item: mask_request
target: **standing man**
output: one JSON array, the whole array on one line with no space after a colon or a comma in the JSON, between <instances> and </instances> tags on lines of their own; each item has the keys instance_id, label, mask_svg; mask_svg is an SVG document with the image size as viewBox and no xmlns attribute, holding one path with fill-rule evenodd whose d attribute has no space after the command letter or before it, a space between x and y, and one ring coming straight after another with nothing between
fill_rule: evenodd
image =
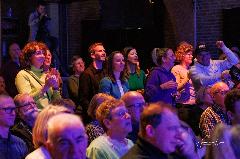
<instances>
[{"instance_id":1,"label":"standing man","mask_svg":"<svg viewBox=\"0 0 240 159\"><path fill-rule=\"evenodd\" d=\"M220 82L224 76L222 76L223 71L230 69L233 65L237 64L239 60L238 59L230 49L226 47L223 41L217 41L216 44L217 47L222 50L222 52L226 55L226 59L224 60L211 60L211 55L205 43L199 43L195 51L196 57L196 61L194 61L194 65L191 68L189 72L190 73L190 77L192 80L195 91L198 91L201 86L211 86L217 82Z\"/></svg>"},{"instance_id":2,"label":"standing man","mask_svg":"<svg viewBox=\"0 0 240 159\"><path fill-rule=\"evenodd\" d=\"M40 1L37 5L37 6L36 10L32 13L31 13L29 17L28 24L30 28L29 40L27 41L41 41L45 43L53 54L56 53L58 43L57 38L50 35L49 27L51 18L47 15L46 10L46 3Z\"/></svg>"},{"instance_id":3,"label":"standing man","mask_svg":"<svg viewBox=\"0 0 240 159\"><path fill-rule=\"evenodd\" d=\"M16 106L15 105L13 99L9 96L4 95L0 95L0 158L7 159L21 159L25 157L28 151L26 144L19 138L11 134L9 130L10 127L13 126L16 114L15 113Z\"/></svg>"},{"instance_id":4,"label":"standing man","mask_svg":"<svg viewBox=\"0 0 240 159\"><path fill-rule=\"evenodd\" d=\"M101 79L106 76L106 73L103 67L103 63L106 59L106 54L105 49L102 43L93 43L89 48L88 50L90 55L92 59L92 63L90 65L81 75L79 79L79 102L82 109L82 112L84 123L86 123L89 121L90 117L87 116L87 111L89 103L94 95L98 93L99 91L99 84Z\"/></svg>"},{"instance_id":5,"label":"standing man","mask_svg":"<svg viewBox=\"0 0 240 159\"><path fill-rule=\"evenodd\" d=\"M8 93L12 98L16 95L18 94L17 87L16 89L15 82L15 78L17 74L20 70L20 62L19 57L21 53L21 50L18 44L16 43L12 43L9 47L9 54L11 59L3 66L1 70L3 77L5 81L6 86L6 90Z\"/></svg>"}]
</instances>

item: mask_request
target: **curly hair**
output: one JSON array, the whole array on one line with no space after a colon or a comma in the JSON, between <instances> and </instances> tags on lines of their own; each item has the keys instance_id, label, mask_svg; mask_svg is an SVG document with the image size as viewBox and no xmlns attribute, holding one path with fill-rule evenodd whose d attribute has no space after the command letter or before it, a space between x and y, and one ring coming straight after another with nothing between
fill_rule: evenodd
<instances>
[{"instance_id":1,"label":"curly hair","mask_svg":"<svg viewBox=\"0 0 240 159\"><path fill-rule=\"evenodd\" d=\"M96 119L96 110L100 104L107 100L111 100L115 98L111 96L111 95L103 93L97 93L99 94L95 94L91 100L89 104L87 112L89 116L93 119Z\"/></svg>"},{"instance_id":2,"label":"curly hair","mask_svg":"<svg viewBox=\"0 0 240 159\"><path fill-rule=\"evenodd\" d=\"M116 82L115 75L114 77L113 70L113 59L115 55L119 53L119 54L123 54L119 51L114 51L108 56L107 65L107 71L108 75L112 82ZM124 72L123 70L120 74L120 78L121 82L125 81L126 79L124 73Z\"/></svg>"},{"instance_id":3,"label":"curly hair","mask_svg":"<svg viewBox=\"0 0 240 159\"><path fill-rule=\"evenodd\" d=\"M123 105L125 106L125 104L123 100L113 99L112 100L108 100L99 105L99 107L97 109L96 114L96 118L100 123L105 131L107 131L107 129L105 125L104 124L104 119L110 119L111 121L112 117L111 114L112 110Z\"/></svg>"},{"instance_id":4,"label":"curly hair","mask_svg":"<svg viewBox=\"0 0 240 159\"><path fill-rule=\"evenodd\" d=\"M44 51L44 55L48 49L49 50L47 46L42 42L32 41L34 42L30 42L25 45L20 56L20 61L22 68L26 69L30 69L31 65L31 59L32 55L36 52L37 48L37 47L42 50Z\"/></svg>"},{"instance_id":5,"label":"curly hair","mask_svg":"<svg viewBox=\"0 0 240 159\"><path fill-rule=\"evenodd\" d=\"M190 44L184 41L180 43L177 48L175 53L177 61L180 62L182 61L184 55L188 53L189 51L193 51L193 46Z\"/></svg>"}]
</instances>

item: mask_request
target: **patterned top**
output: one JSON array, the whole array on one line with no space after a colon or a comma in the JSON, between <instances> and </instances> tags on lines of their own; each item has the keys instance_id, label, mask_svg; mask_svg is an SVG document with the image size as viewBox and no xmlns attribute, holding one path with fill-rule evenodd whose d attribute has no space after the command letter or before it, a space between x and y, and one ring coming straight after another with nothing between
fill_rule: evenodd
<instances>
[{"instance_id":1,"label":"patterned top","mask_svg":"<svg viewBox=\"0 0 240 159\"><path fill-rule=\"evenodd\" d=\"M215 126L220 123L224 123L228 125L232 124L231 123L229 118L227 114L223 112L223 111L220 107L215 104L211 107L208 107L202 114L200 119L200 123L199 124L203 139L204 138L210 138L211 133Z\"/></svg>"},{"instance_id":2,"label":"patterned top","mask_svg":"<svg viewBox=\"0 0 240 159\"><path fill-rule=\"evenodd\" d=\"M87 124L86 128L86 132L88 136L89 144L96 138L99 136L103 135L105 133L104 130L100 124L97 120L95 120L93 121L88 124Z\"/></svg>"}]
</instances>

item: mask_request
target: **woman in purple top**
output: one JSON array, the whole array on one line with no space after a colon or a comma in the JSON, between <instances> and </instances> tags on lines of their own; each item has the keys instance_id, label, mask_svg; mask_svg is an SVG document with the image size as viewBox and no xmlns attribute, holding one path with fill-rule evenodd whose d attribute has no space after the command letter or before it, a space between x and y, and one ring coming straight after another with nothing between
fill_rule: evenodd
<instances>
[{"instance_id":1,"label":"woman in purple top","mask_svg":"<svg viewBox=\"0 0 240 159\"><path fill-rule=\"evenodd\" d=\"M152 52L152 56L153 62L157 65L150 72L147 79L146 83L144 97L145 95L145 100L148 102L156 102L161 101L172 105L175 106L175 99L177 91L177 85L175 76L170 71L173 66L174 66L175 56L172 50L173 49L165 48L154 48Z\"/></svg>"}]
</instances>

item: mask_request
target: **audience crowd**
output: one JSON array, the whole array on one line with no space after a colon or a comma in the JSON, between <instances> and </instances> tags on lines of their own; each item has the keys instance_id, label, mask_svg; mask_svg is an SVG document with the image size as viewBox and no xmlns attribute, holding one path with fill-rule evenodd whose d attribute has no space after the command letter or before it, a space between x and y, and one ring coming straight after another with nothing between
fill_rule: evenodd
<instances>
[{"instance_id":1,"label":"audience crowd","mask_svg":"<svg viewBox=\"0 0 240 159\"><path fill-rule=\"evenodd\" d=\"M2 66L0 74L0 158L7 159L52 159L87 159L166 159L170 158L177 159L223 159L228 158L235 159L240 158L240 107L240 92L239 87L240 73L239 51L237 47L228 48L223 41L217 41L216 46L226 55L220 59L211 59L211 54L206 43L201 42L195 48L189 43L185 41L179 43L175 50L170 48L153 48L151 55L154 65L146 75L142 69L138 57L137 48L130 46L125 47L122 51L118 50L108 54L103 43L97 42L90 45L88 50L92 63L85 68L84 60L79 56L72 56L72 75L68 77L66 90L63 89L64 82L58 70L51 65L53 58L50 50L44 42L30 41L21 50L18 44L14 43L9 46L9 54L12 59Z\"/></svg>"}]
</instances>

